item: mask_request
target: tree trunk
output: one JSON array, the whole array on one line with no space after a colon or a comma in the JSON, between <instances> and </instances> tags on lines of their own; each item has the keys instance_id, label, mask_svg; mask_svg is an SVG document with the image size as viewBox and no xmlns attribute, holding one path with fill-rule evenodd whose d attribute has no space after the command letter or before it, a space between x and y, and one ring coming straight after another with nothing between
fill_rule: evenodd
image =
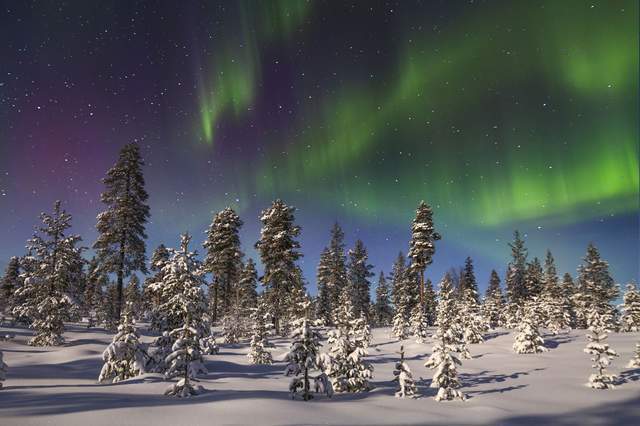
<instances>
[{"instance_id":1,"label":"tree trunk","mask_svg":"<svg viewBox=\"0 0 640 426\"><path fill-rule=\"evenodd\" d=\"M424 279L424 269L421 269L420 276L420 304L421 312L424 313L425 311L425 305L424 296L425 292Z\"/></svg>"}]
</instances>

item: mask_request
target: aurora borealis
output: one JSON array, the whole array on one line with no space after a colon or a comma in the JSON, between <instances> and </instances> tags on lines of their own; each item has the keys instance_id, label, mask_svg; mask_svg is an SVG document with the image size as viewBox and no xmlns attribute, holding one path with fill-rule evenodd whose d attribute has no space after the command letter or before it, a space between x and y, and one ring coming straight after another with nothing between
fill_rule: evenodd
<instances>
[{"instance_id":1,"label":"aurora borealis","mask_svg":"<svg viewBox=\"0 0 640 426\"><path fill-rule=\"evenodd\" d=\"M0 267L11 255L20 255L40 211L49 209L55 199L62 199L86 245L93 243L102 177L124 143L138 140L147 163L145 171L151 209L148 251L158 244L177 245L179 233L188 230L202 241L213 212L231 204L245 221L241 242L250 257L259 233L258 213L277 196L298 208L297 219L302 228L303 269L313 292L316 263L335 219L344 226L348 244L361 237L377 270L389 271L398 250L407 250L410 222L420 199L433 205L437 230L443 235L427 277L434 279L469 255L475 259L480 283L485 284L493 267L503 274L513 229L525 232L530 254L542 257L547 246L554 252L561 271L574 273L589 241L596 242L619 283L639 279L638 1L445 1L357 2L278 0L227 2L2 2L0 60Z\"/></svg>"}]
</instances>

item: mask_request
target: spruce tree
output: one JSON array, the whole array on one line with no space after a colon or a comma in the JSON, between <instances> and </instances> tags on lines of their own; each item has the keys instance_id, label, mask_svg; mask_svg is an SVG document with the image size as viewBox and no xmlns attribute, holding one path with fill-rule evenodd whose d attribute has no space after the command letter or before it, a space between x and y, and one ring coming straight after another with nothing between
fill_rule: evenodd
<instances>
[{"instance_id":1,"label":"spruce tree","mask_svg":"<svg viewBox=\"0 0 640 426\"><path fill-rule=\"evenodd\" d=\"M250 343L250 350L247 356L250 360L252 364L271 364L273 360L268 348L273 346L269 343L268 336L269 331L272 326L268 312L264 302L261 301L251 314L252 326L252 335Z\"/></svg>"},{"instance_id":2,"label":"spruce tree","mask_svg":"<svg viewBox=\"0 0 640 426\"><path fill-rule=\"evenodd\" d=\"M241 263L243 255L240 248L239 232L243 222L232 208L228 207L215 215L207 233L207 238L203 245L207 253L203 263L206 271L212 274L213 279L209 289L212 296L210 306L212 319L214 323L228 312L234 302L235 289L241 270Z\"/></svg>"},{"instance_id":3,"label":"spruce tree","mask_svg":"<svg viewBox=\"0 0 640 426\"><path fill-rule=\"evenodd\" d=\"M164 395L184 397L197 393L196 389L191 385L190 380L194 378L201 372L206 372L200 350L200 339L210 333L209 319L206 313L206 306L202 288L206 283L203 277L204 271L201 264L197 259L197 253L189 250L188 246L192 238L187 233L181 236L181 245L179 250L170 250L170 257L163 269L164 276L163 291L163 300L167 300L161 307L168 315L171 322L181 319L182 324L169 333L174 340L172 352L166 359L168 369L165 374L166 377L181 377L178 382L167 389Z\"/></svg>"},{"instance_id":4,"label":"spruce tree","mask_svg":"<svg viewBox=\"0 0 640 426\"><path fill-rule=\"evenodd\" d=\"M598 371L590 375L587 386L596 389L613 389L616 376L607 373L606 369L611 363L611 359L618 356L617 352L610 348L606 340L608 336L607 333L612 322L612 315L610 310L602 310L600 306L594 305L589 308L587 315L587 322L590 333L586 335L589 342L583 352L592 355L592 367Z\"/></svg>"},{"instance_id":5,"label":"spruce tree","mask_svg":"<svg viewBox=\"0 0 640 426\"><path fill-rule=\"evenodd\" d=\"M29 260L31 267L25 272L23 285L17 290L17 294L22 303L14 308L14 316L30 318L31 322L30 326L36 331L36 335L29 343L35 346L50 346L59 345L64 342L62 335L64 328L64 321L68 319L73 306L72 302L67 293L69 283L76 279L75 275L79 269L78 264L82 262L80 255L82 249L75 247L81 239L76 235L67 235L67 231L71 226L71 215L62 209L60 201L55 201L53 214L42 213L41 218L44 226L37 228L33 238L28 241L27 247L30 253Z\"/></svg>"},{"instance_id":6,"label":"spruce tree","mask_svg":"<svg viewBox=\"0 0 640 426\"><path fill-rule=\"evenodd\" d=\"M440 284L439 301L437 311L437 320L438 328L434 337L435 342L432 354L424 366L436 370L431 383L431 388L438 388L438 392L435 398L437 401L446 400L464 400L465 396L460 390L461 384L457 374L457 367L462 364L455 354L461 345L458 320L456 313L456 304L452 282L450 275L446 274Z\"/></svg>"},{"instance_id":7,"label":"spruce tree","mask_svg":"<svg viewBox=\"0 0 640 426\"><path fill-rule=\"evenodd\" d=\"M239 304L246 312L253 311L257 306L258 297L256 288L258 279L256 267L255 263L252 258L248 260L242 269L238 283L239 291Z\"/></svg>"},{"instance_id":8,"label":"spruce tree","mask_svg":"<svg viewBox=\"0 0 640 426\"><path fill-rule=\"evenodd\" d=\"M370 303L370 285L369 278L374 275L370 270L374 267L368 263L368 256L366 248L361 240L357 240L354 249L349 251L348 278L349 285L351 288L351 294L355 316L358 317L363 314L368 316Z\"/></svg>"},{"instance_id":9,"label":"spruce tree","mask_svg":"<svg viewBox=\"0 0 640 426\"><path fill-rule=\"evenodd\" d=\"M132 275L125 289L125 302L129 305L130 313L134 319L139 319L142 313L142 295L140 287L140 283L139 279L136 275Z\"/></svg>"},{"instance_id":10,"label":"spruce tree","mask_svg":"<svg viewBox=\"0 0 640 426\"><path fill-rule=\"evenodd\" d=\"M542 295L540 296L541 310L543 317L542 325L546 326L552 333L556 334L562 330L569 328L572 322L569 303L562 288L558 282L558 278L554 259L550 251L547 249L544 272Z\"/></svg>"},{"instance_id":11,"label":"spruce tree","mask_svg":"<svg viewBox=\"0 0 640 426\"><path fill-rule=\"evenodd\" d=\"M538 258L534 257L533 261L527 264L525 276L526 300L530 300L534 298L539 299L542 293L543 289L543 270L540 262Z\"/></svg>"},{"instance_id":12,"label":"spruce tree","mask_svg":"<svg viewBox=\"0 0 640 426\"><path fill-rule=\"evenodd\" d=\"M413 398L417 396L417 388L410 369L404 358L404 347L400 346L400 360L395 365L395 369L393 373L394 377L393 380L398 382L398 386L396 391L395 396L399 398L404 398L406 397Z\"/></svg>"},{"instance_id":13,"label":"spruce tree","mask_svg":"<svg viewBox=\"0 0 640 426\"><path fill-rule=\"evenodd\" d=\"M506 323L505 325L511 328L515 327L518 323L517 313L524 304L527 297L527 289L525 281L526 267L527 249L525 248L524 241L521 237L519 231L514 231L514 241L509 244L512 254L512 259L507 268L506 283L506 291L508 303L505 314Z\"/></svg>"},{"instance_id":14,"label":"spruce tree","mask_svg":"<svg viewBox=\"0 0 640 426\"><path fill-rule=\"evenodd\" d=\"M271 207L263 211L260 219L263 225L260 239L254 247L259 251L264 271L261 281L265 288L265 297L271 313L276 334L280 334L283 318L289 309L288 302L288 296L299 281L299 272L296 262L302 255L298 250L300 245L296 238L300 235L300 227L294 224L294 214L295 208L288 206L281 200L275 200Z\"/></svg>"},{"instance_id":15,"label":"spruce tree","mask_svg":"<svg viewBox=\"0 0 640 426\"><path fill-rule=\"evenodd\" d=\"M338 223L335 223L331 230L331 237L329 247L329 257L328 286L331 300L330 309L333 312L338 303L341 294L348 284L347 259L345 254L344 233Z\"/></svg>"},{"instance_id":16,"label":"spruce tree","mask_svg":"<svg viewBox=\"0 0 640 426\"><path fill-rule=\"evenodd\" d=\"M103 295L103 301L102 306L99 312L99 323L103 323L105 328L108 330L112 330L116 331L119 323L118 316L117 318L118 293L117 284L113 283L109 283L106 290Z\"/></svg>"},{"instance_id":17,"label":"spruce tree","mask_svg":"<svg viewBox=\"0 0 640 426\"><path fill-rule=\"evenodd\" d=\"M578 290L576 308L576 314L578 318L586 319L587 326L589 325L589 321L587 317L592 310L596 309L602 318L607 318L612 322L606 326L613 329L615 325L615 318L614 313L615 309L610 303L619 296L619 291L612 278L609 273L608 263L600 258L600 255L597 249L593 244L589 244L583 265L581 265L578 271Z\"/></svg>"},{"instance_id":18,"label":"spruce tree","mask_svg":"<svg viewBox=\"0 0 640 426\"><path fill-rule=\"evenodd\" d=\"M4 310L10 310L13 308L14 294L20 284L20 261L18 257L12 257L9 261L4 274L0 282L0 313Z\"/></svg>"},{"instance_id":19,"label":"spruce tree","mask_svg":"<svg viewBox=\"0 0 640 426\"><path fill-rule=\"evenodd\" d=\"M544 341L539 332L540 316L539 305L535 299L527 301L522 309L523 311L520 317L520 323L518 327L518 333L515 338L515 342L513 346L514 351L519 354L525 354L545 352L548 350L544 345Z\"/></svg>"},{"instance_id":20,"label":"spruce tree","mask_svg":"<svg viewBox=\"0 0 640 426\"><path fill-rule=\"evenodd\" d=\"M115 273L117 277L116 283L117 287L116 318L119 320L123 304L123 289L125 277L136 271L146 273L146 241L145 225L149 218L148 195L145 189L145 183L142 170L144 164L137 144L132 143L124 146L121 150L117 162L108 172L103 181L105 185L105 190L101 195L101 201L107 206L106 210L98 215L96 227L99 235L93 246L96 252L102 268L106 273Z\"/></svg>"},{"instance_id":21,"label":"spruce tree","mask_svg":"<svg viewBox=\"0 0 640 426\"><path fill-rule=\"evenodd\" d=\"M315 316L326 325L332 324L332 319L331 315L332 311L331 265L331 251L327 246L322 252L320 256L320 260L318 264L316 278L318 292Z\"/></svg>"},{"instance_id":22,"label":"spruce tree","mask_svg":"<svg viewBox=\"0 0 640 426\"><path fill-rule=\"evenodd\" d=\"M505 301L500 284L500 278L498 274L495 270L492 270L490 277L489 284L486 291L483 307L483 313L486 321L491 328L495 328L501 326L502 324L503 311L505 306Z\"/></svg>"},{"instance_id":23,"label":"spruce tree","mask_svg":"<svg viewBox=\"0 0 640 426\"><path fill-rule=\"evenodd\" d=\"M622 313L621 322L621 331L626 332L633 332L640 331L640 293L633 282L626 285L626 290L623 299L623 303L621 306Z\"/></svg>"},{"instance_id":24,"label":"spruce tree","mask_svg":"<svg viewBox=\"0 0 640 426\"><path fill-rule=\"evenodd\" d=\"M392 283L392 297L394 305L394 316L392 320L392 332L398 339L403 340L406 336L406 330L410 322L411 306L411 300L410 293L407 288L405 256L400 252L394 264L390 278Z\"/></svg>"},{"instance_id":25,"label":"spruce tree","mask_svg":"<svg viewBox=\"0 0 640 426\"><path fill-rule=\"evenodd\" d=\"M148 313L151 330L161 333L168 330L168 325L165 317L165 313L161 311L161 307L164 302L162 288L164 280L164 276L163 269L167 263L170 255L169 251L164 244L160 244L153 252L150 262L150 269L153 275L145 280L143 291L143 297L145 309Z\"/></svg>"},{"instance_id":26,"label":"spruce tree","mask_svg":"<svg viewBox=\"0 0 640 426\"><path fill-rule=\"evenodd\" d=\"M486 323L480 312L480 306L477 301L478 297L472 286L466 286L460 296L458 303L458 311L461 325L463 332L463 339L466 344L475 344L484 342L484 333L487 329Z\"/></svg>"},{"instance_id":27,"label":"spruce tree","mask_svg":"<svg viewBox=\"0 0 640 426\"><path fill-rule=\"evenodd\" d=\"M146 362L146 350L144 346L140 341L140 336L136 331L131 313L132 306L128 304L123 316L122 322L118 327L118 332L114 337L112 342L105 350L102 357L104 362L98 380L100 383L109 382L115 383L144 373Z\"/></svg>"},{"instance_id":28,"label":"spruce tree","mask_svg":"<svg viewBox=\"0 0 640 426\"><path fill-rule=\"evenodd\" d=\"M302 302L301 310L306 314L294 322L294 329L292 333L292 341L290 349L284 358L287 363L285 373L287 376L294 375L289 387L293 399L297 393L301 393L302 398L306 401L312 398L310 382L311 377L310 374L313 370L320 369L319 361L320 359L319 353L321 336L313 327L308 317L310 309L310 305L308 301Z\"/></svg>"},{"instance_id":29,"label":"spruce tree","mask_svg":"<svg viewBox=\"0 0 640 426\"><path fill-rule=\"evenodd\" d=\"M476 305L480 303L477 281L475 276L473 262L470 256L465 259L465 264L462 271L460 283L459 294L464 297L469 296L473 297ZM466 295L464 291L468 289L472 291Z\"/></svg>"},{"instance_id":30,"label":"spruce tree","mask_svg":"<svg viewBox=\"0 0 640 426\"><path fill-rule=\"evenodd\" d=\"M431 207L422 201L419 205L416 211L416 216L412 224L412 234L408 256L411 260L411 265L414 270L419 276L419 304L424 312L425 302L425 285L424 274L426 269L432 262L435 251L435 241L442 239L440 234L435 231Z\"/></svg>"},{"instance_id":31,"label":"spruce tree","mask_svg":"<svg viewBox=\"0 0 640 426\"><path fill-rule=\"evenodd\" d=\"M104 297L104 290L108 285L108 276L99 268L99 264L97 258L93 257L89 263L87 277L87 283L84 294L84 302L85 310L88 320L88 328L92 327L97 323L104 321L104 316L100 314Z\"/></svg>"},{"instance_id":32,"label":"spruce tree","mask_svg":"<svg viewBox=\"0 0 640 426\"><path fill-rule=\"evenodd\" d=\"M2 389L3 385L3 383L6 379L6 374L8 369L8 365L4 362L3 355L2 351L0 349L0 389Z\"/></svg>"},{"instance_id":33,"label":"spruce tree","mask_svg":"<svg viewBox=\"0 0 640 426\"><path fill-rule=\"evenodd\" d=\"M374 324L381 327L388 326L391 324L393 316L393 311L390 305L389 288L383 272L381 270L376 290L376 301L374 307Z\"/></svg>"}]
</instances>

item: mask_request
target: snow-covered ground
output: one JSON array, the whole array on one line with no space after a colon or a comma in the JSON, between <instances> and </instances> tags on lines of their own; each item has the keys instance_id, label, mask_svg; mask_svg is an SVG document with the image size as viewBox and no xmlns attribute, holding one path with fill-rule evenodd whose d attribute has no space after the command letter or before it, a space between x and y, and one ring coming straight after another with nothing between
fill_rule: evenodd
<instances>
[{"instance_id":1,"label":"snow-covered ground","mask_svg":"<svg viewBox=\"0 0 640 426\"><path fill-rule=\"evenodd\" d=\"M102 365L101 354L113 336L100 329L89 330L72 324L65 333L66 345L54 348L33 348L25 343L32 332L24 329L1 329L16 334L14 341L0 342L9 369L5 389L0 390L0 422L1 426L46 424L57 425L156 425L345 424L379 425L424 424L640 424L640 370L625 369L640 333L612 334L609 338L610 345L620 354L610 371L626 379L614 390L593 390L584 385L591 371L589 356L582 351L586 343L583 331L575 331L554 337L546 336L549 352L533 355L517 355L512 352L513 334L505 330L492 332L485 343L470 346L473 359L465 361L459 371L468 400L464 402L437 402L432 399L435 390L429 388L432 372L423 366L432 346L430 341L418 345L412 340L404 341L406 356L419 386L420 398L401 400L394 398L393 369L400 343L388 337L389 329L375 329L369 358L374 366L374 391L360 394L337 394L331 399L319 397L311 401L291 400L288 390L289 379L281 374L285 366L281 361L288 345L288 339L275 339L274 359L279 361L270 366L251 366L246 356L248 344L221 346L220 355L206 356L209 373L199 381L206 392L190 399L173 399L162 395L168 384L159 374L148 374L113 385L100 385L96 381ZM143 341L150 342L152 338L147 335Z\"/></svg>"}]
</instances>

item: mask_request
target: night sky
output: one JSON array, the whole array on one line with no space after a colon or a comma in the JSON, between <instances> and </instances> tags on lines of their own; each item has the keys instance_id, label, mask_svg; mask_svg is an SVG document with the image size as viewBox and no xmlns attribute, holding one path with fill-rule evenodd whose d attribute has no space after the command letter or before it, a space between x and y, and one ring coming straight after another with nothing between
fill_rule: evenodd
<instances>
[{"instance_id":1,"label":"night sky","mask_svg":"<svg viewBox=\"0 0 640 426\"><path fill-rule=\"evenodd\" d=\"M303 269L315 294L315 268L334 220L343 225L349 246L360 237L369 250L371 263L388 273L399 250L407 251L411 220L420 199L433 205L436 228L443 236L427 276L437 281L448 268L461 265L468 254L474 258L481 288L485 288L491 267L504 274L513 229L524 232L531 255L541 256L551 247L561 271L574 274L590 240L597 244L619 283L639 279L638 1L434 1L269 1L238 2L152 1L1 1L0 15L0 268L13 255L21 255L42 210L50 210L54 200L62 199L86 245L93 244L102 178L124 144L137 140L143 152L152 219L148 226L148 256L157 244L178 245L180 232L190 231L200 246L213 213L229 205L243 218L242 244L248 256L257 257L253 246L259 235L258 213L278 196L298 208L297 221L302 227Z\"/></svg>"}]
</instances>

